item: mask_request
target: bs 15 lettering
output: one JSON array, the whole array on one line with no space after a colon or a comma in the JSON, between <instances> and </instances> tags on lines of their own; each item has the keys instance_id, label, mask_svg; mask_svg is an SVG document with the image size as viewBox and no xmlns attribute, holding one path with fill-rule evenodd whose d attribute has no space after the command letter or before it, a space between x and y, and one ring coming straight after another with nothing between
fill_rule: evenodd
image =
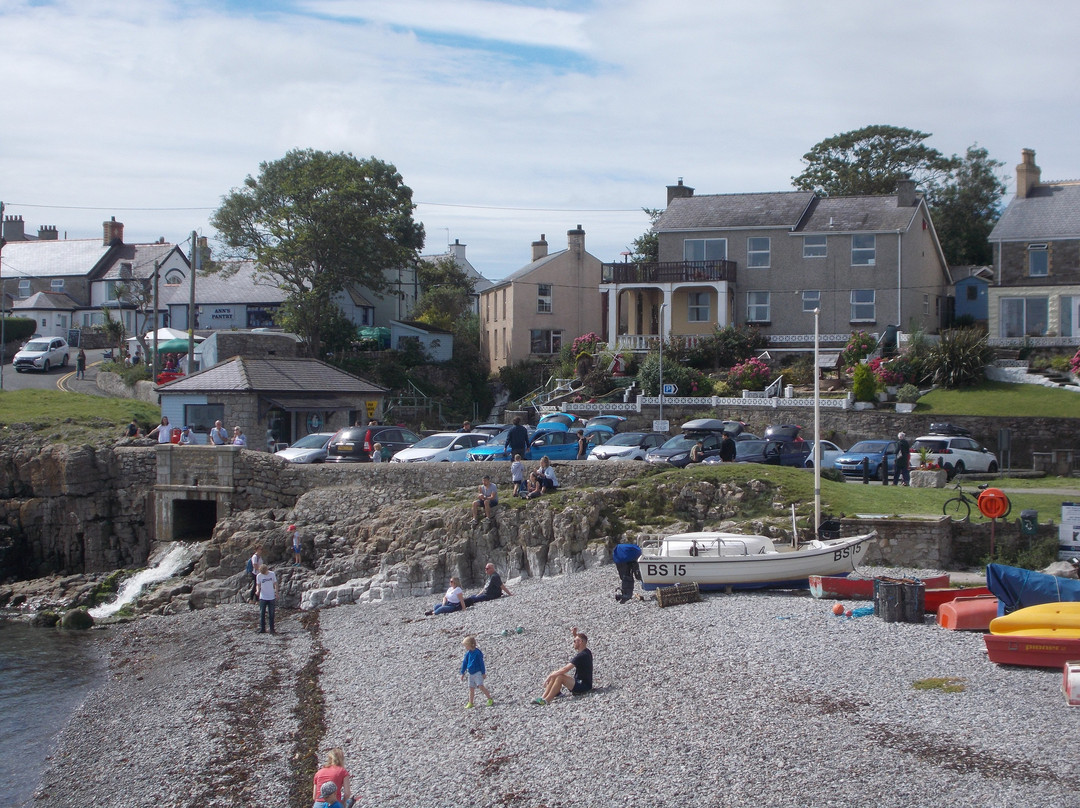
<instances>
[{"instance_id":1,"label":"bs 15 lettering","mask_svg":"<svg viewBox=\"0 0 1080 808\"><path fill-rule=\"evenodd\" d=\"M677 577L686 576L686 564L650 563L646 563L646 569L647 575L651 577L666 577L670 575Z\"/></svg>"}]
</instances>

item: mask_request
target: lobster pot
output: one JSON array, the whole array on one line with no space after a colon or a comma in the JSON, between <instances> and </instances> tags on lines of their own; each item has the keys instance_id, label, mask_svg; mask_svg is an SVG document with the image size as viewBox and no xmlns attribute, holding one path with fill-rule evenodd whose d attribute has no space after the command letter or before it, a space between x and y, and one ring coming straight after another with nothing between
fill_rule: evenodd
<instances>
[{"instance_id":1,"label":"lobster pot","mask_svg":"<svg viewBox=\"0 0 1080 808\"><path fill-rule=\"evenodd\" d=\"M925 585L922 581L901 579L876 578L874 582L874 614L886 622L924 623Z\"/></svg>"},{"instance_id":2,"label":"lobster pot","mask_svg":"<svg viewBox=\"0 0 1080 808\"><path fill-rule=\"evenodd\" d=\"M701 599L698 583L691 582L689 583L681 583L670 586L658 588L656 594L658 605L664 607L700 601Z\"/></svg>"}]
</instances>

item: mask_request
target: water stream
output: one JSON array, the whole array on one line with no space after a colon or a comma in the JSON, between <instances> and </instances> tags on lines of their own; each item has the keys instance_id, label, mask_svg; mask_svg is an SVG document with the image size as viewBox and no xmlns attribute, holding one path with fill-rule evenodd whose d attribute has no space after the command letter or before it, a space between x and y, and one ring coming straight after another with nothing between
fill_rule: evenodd
<instances>
[{"instance_id":1,"label":"water stream","mask_svg":"<svg viewBox=\"0 0 1080 808\"><path fill-rule=\"evenodd\" d=\"M147 568L124 580L114 600L88 610L90 614L96 621L113 615L126 605L134 601L144 589L153 584L170 578L192 561L202 549L202 543L172 542L162 551L151 557Z\"/></svg>"}]
</instances>

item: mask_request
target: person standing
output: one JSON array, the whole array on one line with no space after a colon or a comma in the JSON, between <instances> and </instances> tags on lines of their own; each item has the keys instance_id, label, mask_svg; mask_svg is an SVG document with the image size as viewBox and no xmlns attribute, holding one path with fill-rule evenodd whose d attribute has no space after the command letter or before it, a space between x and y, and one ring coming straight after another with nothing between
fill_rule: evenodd
<instances>
[{"instance_id":1,"label":"person standing","mask_svg":"<svg viewBox=\"0 0 1080 808\"><path fill-rule=\"evenodd\" d=\"M259 545L254 548L253 554L247 563L247 571L251 577L251 592L248 600L256 601L258 595L258 591L256 579L260 568L263 564L263 559L261 554L264 549Z\"/></svg>"},{"instance_id":2,"label":"person standing","mask_svg":"<svg viewBox=\"0 0 1080 808\"><path fill-rule=\"evenodd\" d=\"M159 444L167 444L171 442L171 429L169 424L169 420L167 416L162 416L161 422L148 433L147 437L156 437Z\"/></svg>"},{"instance_id":3,"label":"person standing","mask_svg":"<svg viewBox=\"0 0 1080 808\"><path fill-rule=\"evenodd\" d=\"M228 434L221 421L216 419L214 426L210 431L210 436L211 442L215 445L224 445L229 442Z\"/></svg>"},{"instance_id":4,"label":"person standing","mask_svg":"<svg viewBox=\"0 0 1080 808\"><path fill-rule=\"evenodd\" d=\"M85 377L86 361L87 357L84 349L80 348L76 360L76 379L84 379Z\"/></svg>"},{"instance_id":5,"label":"person standing","mask_svg":"<svg viewBox=\"0 0 1080 808\"><path fill-rule=\"evenodd\" d=\"M704 451L703 440L699 439L690 450L689 457L689 463L701 463L704 459Z\"/></svg>"},{"instance_id":6,"label":"person standing","mask_svg":"<svg viewBox=\"0 0 1080 808\"><path fill-rule=\"evenodd\" d=\"M487 706L493 706L494 702L491 694L484 683L486 676L486 669L482 651L478 648L475 636L469 635L463 639L462 644L466 651L460 668L461 681L468 681L469 689L469 696L465 708L470 710L474 705L475 690L479 689L487 699Z\"/></svg>"},{"instance_id":7,"label":"person standing","mask_svg":"<svg viewBox=\"0 0 1080 808\"><path fill-rule=\"evenodd\" d=\"M504 447L511 457L519 454L523 457L526 456L528 448L528 430L522 423L520 416L516 416L513 420L513 427L509 430Z\"/></svg>"},{"instance_id":8,"label":"person standing","mask_svg":"<svg viewBox=\"0 0 1080 808\"><path fill-rule=\"evenodd\" d=\"M471 423L469 420L465 420L460 428L459 433L471 433L473 428Z\"/></svg>"},{"instance_id":9,"label":"person standing","mask_svg":"<svg viewBox=\"0 0 1080 808\"><path fill-rule=\"evenodd\" d=\"M578 430L577 447L577 460L584 460L587 458L588 450L588 443L583 430Z\"/></svg>"},{"instance_id":10,"label":"person standing","mask_svg":"<svg viewBox=\"0 0 1080 808\"><path fill-rule=\"evenodd\" d=\"M260 625L259 633L265 633L267 618L269 623L269 632L275 635L275 612L277 589L277 578L275 573L270 570L267 564L263 563L260 567L256 579L256 587L258 591L259 601Z\"/></svg>"},{"instance_id":11,"label":"person standing","mask_svg":"<svg viewBox=\"0 0 1080 808\"><path fill-rule=\"evenodd\" d=\"M719 449L719 455L722 462L727 463L734 462L737 456L736 443L729 434L724 433L722 437Z\"/></svg>"},{"instance_id":12,"label":"person standing","mask_svg":"<svg viewBox=\"0 0 1080 808\"><path fill-rule=\"evenodd\" d=\"M616 596L616 600L621 603L625 603L633 598L635 577L639 581L641 577L638 560L642 553L641 549L637 545L628 543L619 543L614 549L612 555L621 583L621 591Z\"/></svg>"},{"instance_id":13,"label":"person standing","mask_svg":"<svg viewBox=\"0 0 1080 808\"><path fill-rule=\"evenodd\" d=\"M908 486L910 481L910 455L911 447L904 432L899 432L897 436L898 440L894 468L894 478L893 482L894 486L901 485L900 479L903 478L902 486Z\"/></svg>"},{"instance_id":14,"label":"person standing","mask_svg":"<svg viewBox=\"0 0 1080 808\"><path fill-rule=\"evenodd\" d=\"M242 446L246 446L246 439L240 427L236 426L233 431L232 445Z\"/></svg>"},{"instance_id":15,"label":"person standing","mask_svg":"<svg viewBox=\"0 0 1080 808\"><path fill-rule=\"evenodd\" d=\"M593 659L591 650L587 647L588 639L586 635L578 631L577 627L572 627L573 645L575 653L567 665L549 674L545 681L543 695L532 702L538 705L546 705L561 692L564 687L575 696L590 691L593 686ZM573 675L569 674L573 670Z\"/></svg>"},{"instance_id":16,"label":"person standing","mask_svg":"<svg viewBox=\"0 0 1080 808\"><path fill-rule=\"evenodd\" d=\"M381 463L383 460L383 448L381 443L377 442L373 444L370 456L371 463Z\"/></svg>"},{"instance_id":17,"label":"person standing","mask_svg":"<svg viewBox=\"0 0 1080 808\"><path fill-rule=\"evenodd\" d=\"M298 568L301 564L301 552L302 548L299 533L295 524L290 524L287 529L291 537L292 543L292 550L294 559L293 566Z\"/></svg>"},{"instance_id":18,"label":"person standing","mask_svg":"<svg viewBox=\"0 0 1080 808\"><path fill-rule=\"evenodd\" d=\"M488 562L485 568L485 572L487 579L484 588L479 594L465 597L465 602L466 606L472 606L480 602L498 599L504 594L510 596L514 595L503 583L501 577L497 571L493 563Z\"/></svg>"},{"instance_id":19,"label":"person standing","mask_svg":"<svg viewBox=\"0 0 1080 808\"><path fill-rule=\"evenodd\" d=\"M520 454L515 454L511 466L512 486L513 496L525 496L527 493L524 472L524 466Z\"/></svg>"}]
</instances>

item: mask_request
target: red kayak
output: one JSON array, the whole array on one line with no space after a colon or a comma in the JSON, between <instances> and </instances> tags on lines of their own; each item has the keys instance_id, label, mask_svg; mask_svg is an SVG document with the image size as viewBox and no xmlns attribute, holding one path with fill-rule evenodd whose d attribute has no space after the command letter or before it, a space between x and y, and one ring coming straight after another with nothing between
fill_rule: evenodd
<instances>
[{"instance_id":1,"label":"red kayak","mask_svg":"<svg viewBox=\"0 0 1080 808\"><path fill-rule=\"evenodd\" d=\"M987 596L992 594L987 587L967 587L965 588L946 588L934 589L928 588L925 592L925 602L924 609L925 613L937 614L940 607L944 604L960 598L973 598Z\"/></svg>"},{"instance_id":2,"label":"red kayak","mask_svg":"<svg viewBox=\"0 0 1080 808\"><path fill-rule=\"evenodd\" d=\"M809 584L811 593L815 598L866 600L874 599L874 578L851 578L843 576L809 575ZM935 590L949 586L950 579L948 574L917 579L926 585L928 591ZM926 611L932 611L927 606Z\"/></svg>"},{"instance_id":3,"label":"red kayak","mask_svg":"<svg viewBox=\"0 0 1080 808\"><path fill-rule=\"evenodd\" d=\"M999 664L1063 669L1066 662L1080 659L1080 639L1035 637L1004 634L985 634L984 639L990 660Z\"/></svg>"}]
</instances>

